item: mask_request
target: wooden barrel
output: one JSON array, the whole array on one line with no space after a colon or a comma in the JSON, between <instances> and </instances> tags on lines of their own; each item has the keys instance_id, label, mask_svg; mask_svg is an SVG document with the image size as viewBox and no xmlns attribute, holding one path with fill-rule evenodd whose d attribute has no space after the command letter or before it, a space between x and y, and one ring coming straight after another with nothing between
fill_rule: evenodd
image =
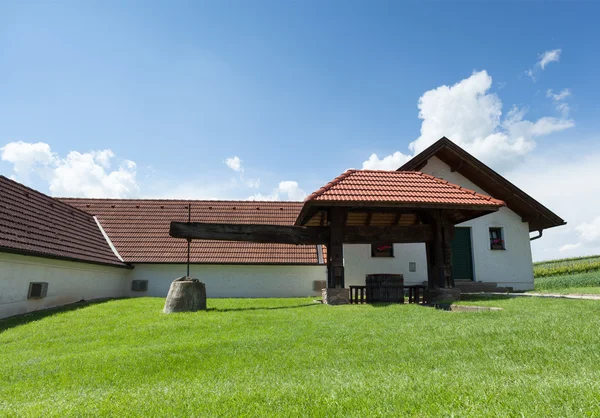
<instances>
[{"instance_id":1,"label":"wooden barrel","mask_svg":"<svg viewBox=\"0 0 600 418\"><path fill-rule=\"evenodd\" d=\"M378 302L389 303L404 303L404 280L402 274L370 274L366 276L366 293L368 303Z\"/></svg>"}]
</instances>

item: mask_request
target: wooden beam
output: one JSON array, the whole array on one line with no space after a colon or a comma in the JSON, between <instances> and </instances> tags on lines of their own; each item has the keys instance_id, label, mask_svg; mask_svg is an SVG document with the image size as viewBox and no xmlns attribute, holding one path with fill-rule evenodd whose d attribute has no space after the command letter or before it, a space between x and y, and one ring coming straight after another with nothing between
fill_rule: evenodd
<instances>
[{"instance_id":1,"label":"wooden beam","mask_svg":"<svg viewBox=\"0 0 600 418\"><path fill-rule=\"evenodd\" d=\"M413 225L411 226L345 226L343 236L343 242L350 244L363 244L384 242L403 243L415 243L431 241L434 239L434 228L430 225Z\"/></svg>"},{"instance_id":2,"label":"wooden beam","mask_svg":"<svg viewBox=\"0 0 600 418\"><path fill-rule=\"evenodd\" d=\"M238 241L266 243L305 244L329 244L330 227L308 227L250 224L221 224L192 222L192 223L173 221L171 225L169 234L175 238ZM412 226L348 226L344 227L338 239L344 243L355 244L365 244L381 242L408 243L428 242L434 240L434 228L430 225L414 225Z\"/></svg>"},{"instance_id":3,"label":"wooden beam","mask_svg":"<svg viewBox=\"0 0 600 418\"><path fill-rule=\"evenodd\" d=\"M443 245L443 212L439 210L434 211L435 223L435 234L433 243L433 247L435 264L435 276L436 286L442 288L446 287L445 282L444 262Z\"/></svg>"},{"instance_id":4,"label":"wooden beam","mask_svg":"<svg viewBox=\"0 0 600 418\"><path fill-rule=\"evenodd\" d=\"M216 240L239 241L265 243L308 244L323 244L328 242L328 228L322 227L306 227L251 224L225 224L203 223L194 222L190 223L184 222L171 222L169 235L175 238Z\"/></svg>"},{"instance_id":5,"label":"wooden beam","mask_svg":"<svg viewBox=\"0 0 600 418\"><path fill-rule=\"evenodd\" d=\"M330 233L328 245L328 288L345 288L345 283L344 264L343 255L344 231L345 227L344 223L347 215L347 210L339 207L334 207L329 210L330 222Z\"/></svg>"},{"instance_id":6,"label":"wooden beam","mask_svg":"<svg viewBox=\"0 0 600 418\"><path fill-rule=\"evenodd\" d=\"M369 226L371 224L372 218L373 213L370 210L368 213L367 211L366 225Z\"/></svg>"},{"instance_id":7,"label":"wooden beam","mask_svg":"<svg viewBox=\"0 0 600 418\"><path fill-rule=\"evenodd\" d=\"M428 242L425 244L426 248L427 274L427 281L429 289L433 289L436 287L435 274L435 264L433 246L433 242Z\"/></svg>"}]
</instances>

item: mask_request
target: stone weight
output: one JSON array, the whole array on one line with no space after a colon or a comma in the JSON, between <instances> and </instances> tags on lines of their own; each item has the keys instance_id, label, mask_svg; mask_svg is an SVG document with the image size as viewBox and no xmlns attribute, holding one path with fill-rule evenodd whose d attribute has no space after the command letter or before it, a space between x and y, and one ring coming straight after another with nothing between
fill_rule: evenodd
<instances>
[{"instance_id":1,"label":"stone weight","mask_svg":"<svg viewBox=\"0 0 600 418\"><path fill-rule=\"evenodd\" d=\"M184 276L174 280L171 285L167 296L163 312L165 313L188 312L194 312L200 310L206 310L206 289L205 284L196 279Z\"/></svg>"}]
</instances>

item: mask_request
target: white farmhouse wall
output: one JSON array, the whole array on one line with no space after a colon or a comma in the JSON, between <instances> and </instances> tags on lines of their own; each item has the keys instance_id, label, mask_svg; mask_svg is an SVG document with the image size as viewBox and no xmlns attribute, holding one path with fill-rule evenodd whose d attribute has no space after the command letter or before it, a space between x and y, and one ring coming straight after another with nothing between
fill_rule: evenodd
<instances>
[{"instance_id":1,"label":"white farmhouse wall","mask_svg":"<svg viewBox=\"0 0 600 418\"><path fill-rule=\"evenodd\" d=\"M471 236L473 256L474 281L495 282L500 286L509 286L517 290L533 290L533 271L528 222L522 222L522 218L505 206L497 212L457 225L471 228ZM345 244L344 249L344 264L347 285L364 284L366 275L377 273L404 274L405 284L416 284L427 280L425 244L394 244L394 258L371 258L370 245L353 245ZM478 192L489 195L487 191L483 190L457 172L452 172L447 165L434 156L421 171ZM506 250L491 250L489 242L489 227L503 227ZM416 261L417 271L413 273L409 272L409 264Z\"/></svg>"},{"instance_id":2,"label":"white farmhouse wall","mask_svg":"<svg viewBox=\"0 0 600 418\"><path fill-rule=\"evenodd\" d=\"M208 297L216 298L233 297L301 297L312 296L319 293L313 291L313 281L318 280L326 280L326 266L263 265L218 265L192 264L190 268L190 275L205 283ZM186 274L186 264L136 264L126 287L125 296L150 296L165 297L173 280ZM148 292L131 292L131 283L133 279L142 280L148 280Z\"/></svg>"},{"instance_id":3,"label":"white farmhouse wall","mask_svg":"<svg viewBox=\"0 0 600 418\"><path fill-rule=\"evenodd\" d=\"M499 286L509 286L517 290L532 290L534 284L532 258L528 223L522 221L521 217L508 208L504 207L497 212L457 225L461 227L470 227L472 240L474 277L474 281L491 282L497 282ZM491 194L477 186L457 172L452 172L449 166L437 158L433 156L421 170L423 172L459 185L483 194ZM489 242L489 227L502 227L503 231L506 250L491 250Z\"/></svg>"},{"instance_id":4,"label":"white farmhouse wall","mask_svg":"<svg viewBox=\"0 0 600 418\"><path fill-rule=\"evenodd\" d=\"M366 275L371 274L403 274L405 285L415 284L419 284L427 280L427 266L426 259L425 244L422 243L418 244L394 244L394 257L387 258L379 257L371 257L371 245L367 244L344 244L344 253L345 280L346 286L353 285L364 285ZM416 262L416 272L409 272L409 262Z\"/></svg>"},{"instance_id":5,"label":"white farmhouse wall","mask_svg":"<svg viewBox=\"0 0 600 418\"><path fill-rule=\"evenodd\" d=\"M76 302L82 299L88 300L109 297L122 297L126 282L126 277L130 274L131 270L123 268L98 265L5 253L0 253L0 318L63 305ZM48 282L48 292L46 297L41 299L27 299L30 282Z\"/></svg>"}]
</instances>

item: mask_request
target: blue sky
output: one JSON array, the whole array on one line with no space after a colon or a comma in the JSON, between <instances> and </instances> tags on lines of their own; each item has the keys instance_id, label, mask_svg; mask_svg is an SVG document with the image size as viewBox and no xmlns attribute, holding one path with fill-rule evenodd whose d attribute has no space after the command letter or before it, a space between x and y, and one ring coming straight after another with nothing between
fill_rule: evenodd
<instances>
[{"instance_id":1,"label":"blue sky","mask_svg":"<svg viewBox=\"0 0 600 418\"><path fill-rule=\"evenodd\" d=\"M350 167L385 167L384 157L399 152L388 163L402 162L442 132L495 168L569 221L569 225L534 247L537 259L600 252L600 217L592 209L574 209L573 198L583 207L589 187L580 180L593 178L600 156L600 88L596 78L600 57L593 48L600 36L600 2L368 2L364 1L82 2L5 2L0 3L0 172L52 195L78 195L245 199L253 195L259 198L301 198ZM567 206L555 187L560 180L573 194ZM555 53L542 67L544 53Z\"/></svg>"}]
</instances>

